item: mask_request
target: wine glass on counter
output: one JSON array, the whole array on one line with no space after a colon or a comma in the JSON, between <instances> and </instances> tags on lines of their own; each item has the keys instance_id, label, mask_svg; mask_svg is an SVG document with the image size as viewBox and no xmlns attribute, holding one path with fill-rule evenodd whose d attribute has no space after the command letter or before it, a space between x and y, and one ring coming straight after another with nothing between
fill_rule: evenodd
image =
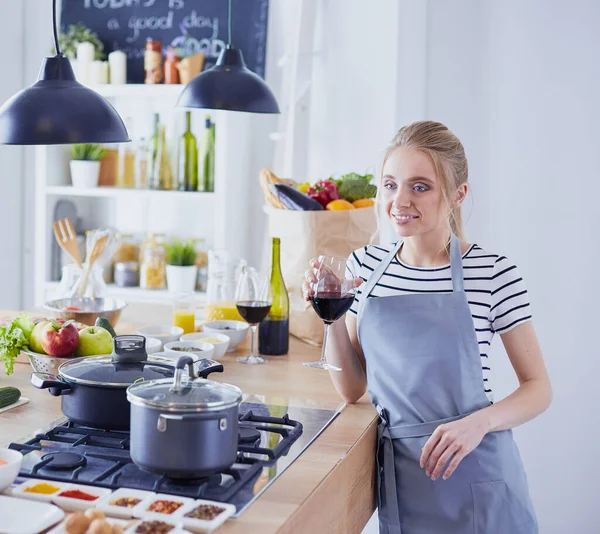
<instances>
[{"instance_id":1,"label":"wine glass on counter","mask_svg":"<svg viewBox=\"0 0 600 534\"><path fill-rule=\"evenodd\" d=\"M342 317L351 307L355 297L356 289L353 283L355 275L352 265L345 257L319 256L315 274L317 281L312 285L313 293L310 297L310 301L314 310L324 323L324 333L321 358L316 362L303 362L305 366L319 369L341 371L339 367L329 364L326 360L326 348L329 326Z\"/></svg>"},{"instance_id":2,"label":"wine glass on counter","mask_svg":"<svg viewBox=\"0 0 600 534\"><path fill-rule=\"evenodd\" d=\"M251 267L243 266L236 289L236 294L235 298L237 310L244 320L250 325L251 331L251 348L249 356L236 358L238 362L248 364L259 364L266 363L267 360L258 355L256 350L257 344L256 335L257 327L267 316L271 307L272 299L270 286L268 278L260 276L256 270Z\"/></svg>"}]
</instances>

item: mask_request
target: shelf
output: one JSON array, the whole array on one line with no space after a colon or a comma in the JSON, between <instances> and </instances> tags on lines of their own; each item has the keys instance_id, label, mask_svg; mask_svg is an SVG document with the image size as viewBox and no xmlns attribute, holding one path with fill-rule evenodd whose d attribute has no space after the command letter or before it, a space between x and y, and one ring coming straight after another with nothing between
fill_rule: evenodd
<instances>
[{"instance_id":1,"label":"shelf","mask_svg":"<svg viewBox=\"0 0 600 534\"><path fill-rule=\"evenodd\" d=\"M113 198L170 198L194 200L210 200L214 198L214 193L197 192L152 190L138 189L130 189L110 187L78 188L68 185L62 185L60 186L46 186L46 195L55 196L88 197Z\"/></svg>"},{"instance_id":2,"label":"shelf","mask_svg":"<svg viewBox=\"0 0 600 534\"><path fill-rule=\"evenodd\" d=\"M99 85L92 85L88 87L105 97L142 98L178 98L185 86L181 84L127 84L121 85L101 84Z\"/></svg>"},{"instance_id":3,"label":"shelf","mask_svg":"<svg viewBox=\"0 0 600 534\"><path fill-rule=\"evenodd\" d=\"M137 287L122 288L112 284L107 284L108 292L107 296L122 299L129 302L136 302L172 303L174 299L174 295L167 290L160 290L144 289ZM47 293L54 293L59 289L60 282L46 282L45 287ZM203 306L206 301L206 293L202 292L195 292L197 306Z\"/></svg>"}]
</instances>

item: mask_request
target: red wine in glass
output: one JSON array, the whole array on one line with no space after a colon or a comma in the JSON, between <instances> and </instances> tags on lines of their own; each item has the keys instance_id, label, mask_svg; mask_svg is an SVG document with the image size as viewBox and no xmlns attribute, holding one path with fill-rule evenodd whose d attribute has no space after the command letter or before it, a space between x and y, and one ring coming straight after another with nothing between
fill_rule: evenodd
<instances>
[{"instance_id":1,"label":"red wine in glass","mask_svg":"<svg viewBox=\"0 0 600 534\"><path fill-rule=\"evenodd\" d=\"M343 316L350 308L354 300L354 294L342 294L338 292L334 292L330 293L322 293L312 296L310 300L313 307L318 316L327 324L331 324Z\"/></svg>"},{"instance_id":2,"label":"red wine in glass","mask_svg":"<svg viewBox=\"0 0 600 534\"><path fill-rule=\"evenodd\" d=\"M240 301L236 303L236 305L238 311L244 320L251 325L260 323L268 315L271 305L269 302L263 301Z\"/></svg>"}]
</instances>

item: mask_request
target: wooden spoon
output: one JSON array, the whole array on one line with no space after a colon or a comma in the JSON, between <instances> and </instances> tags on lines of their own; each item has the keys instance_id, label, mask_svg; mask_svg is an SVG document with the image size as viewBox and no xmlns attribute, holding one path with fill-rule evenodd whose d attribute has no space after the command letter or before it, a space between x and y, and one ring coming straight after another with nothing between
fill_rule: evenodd
<instances>
[{"instance_id":1,"label":"wooden spoon","mask_svg":"<svg viewBox=\"0 0 600 534\"><path fill-rule=\"evenodd\" d=\"M77 237L71 222L69 218L66 218L53 222L53 229L55 237L59 245L69 256L81 270L82 265Z\"/></svg>"}]
</instances>

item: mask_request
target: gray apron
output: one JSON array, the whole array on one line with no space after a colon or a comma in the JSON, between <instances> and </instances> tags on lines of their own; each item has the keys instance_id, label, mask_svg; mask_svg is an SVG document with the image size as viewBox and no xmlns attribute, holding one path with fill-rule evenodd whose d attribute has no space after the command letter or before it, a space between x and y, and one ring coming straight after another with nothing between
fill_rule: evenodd
<instances>
[{"instance_id":1,"label":"gray apron","mask_svg":"<svg viewBox=\"0 0 600 534\"><path fill-rule=\"evenodd\" d=\"M477 448L464 458L450 478L432 481L419 465L421 449L439 424L453 421L491 404L485 394L477 338L463 283L462 258L458 239L453 235L450 249L453 292L448 294L413 294L374 298L367 298L401 246L400 241L370 276L364 287L358 315L358 336L366 359L369 395L380 416L377 453L378 499L380 534L530 534L539 532L529 493L526 476L511 430L487 433Z\"/></svg>"}]
</instances>

